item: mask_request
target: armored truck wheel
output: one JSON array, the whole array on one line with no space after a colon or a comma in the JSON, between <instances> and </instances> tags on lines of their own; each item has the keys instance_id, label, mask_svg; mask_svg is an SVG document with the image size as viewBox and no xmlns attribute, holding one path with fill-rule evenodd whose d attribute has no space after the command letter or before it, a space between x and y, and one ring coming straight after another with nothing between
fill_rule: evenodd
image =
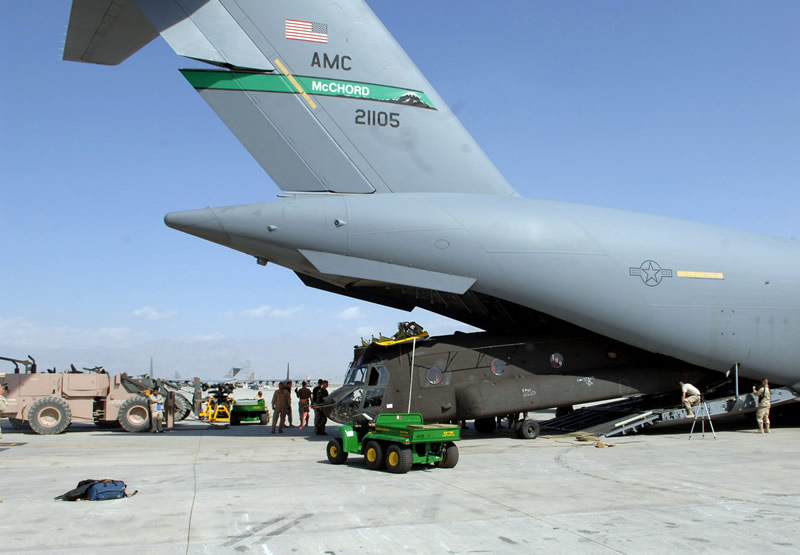
<instances>
[{"instance_id":1,"label":"armored truck wheel","mask_svg":"<svg viewBox=\"0 0 800 555\"><path fill-rule=\"evenodd\" d=\"M335 438L328 442L326 450L327 457L330 463L337 465L344 464L348 457L348 453L343 450L341 439Z\"/></svg>"},{"instance_id":2,"label":"armored truck wheel","mask_svg":"<svg viewBox=\"0 0 800 555\"><path fill-rule=\"evenodd\" d=\"M526 439L534 439L538 437L540 433L540 428L539 423L531 419L526 419L518 426L517 430L517 434L519 438Z\"/></svg>"},{"instance_id":3,"label":"armored truck wheel","mask_svg":"<svg viewBox=\"0 0 800 555\"><path fill-rule=\"evenodd\" d=\"M119 423L127 432L143 432L148 430L150 425L149 403L145 397L141 396L135 396L124 401L120 407L119 412Z\"/></svg>"},{"instance_id":4,"label":"armored truck wheel","mask_svg":"<svg viewBox=\"0 0 800 555\"><path fill-rule=\"evenodd\" d=\"M413 464L413 453L409 447L402 447L396 444L391 444L386 451L385 466L389 472L398 474L407 473L411 468Z\"/></svg>"},{"instance_id":5,"label":"armored truck wheel","mask_svg":"<svg viewBox=\"0 0 800 555\"><path fill-rule=\"evenodd\" d=\"M380 442L373 440L369 440L366 445L364 452L365 463L368 469L379 470L383 468L385 463L384 450Z\"/></svg>"},{"instance_id":6,"label":"armored truck wheel","mask_svg":"<svg viewBox=\"0 0 800 555\"><path fill-rule=\"evenodd\" d=\"M455 467L459 459L459 453L457 445L451 442L447 442L443 447L443 459L434 465L440 468L451 468Z\"/></svg>"},{"instance_id":7,"label":"armored truck wheel","mask_svg":"<svg viewBox=\"0 0 800 555\"><path fill-rule=\"evenodd\" d=\"M51 396L37 400L32 404L28 414L29 422L32 429L37 433L41 435L53 435L63 432L69 425L71 421L71 411L66 401L60 398Z\"/></svg>"}]
</instances>

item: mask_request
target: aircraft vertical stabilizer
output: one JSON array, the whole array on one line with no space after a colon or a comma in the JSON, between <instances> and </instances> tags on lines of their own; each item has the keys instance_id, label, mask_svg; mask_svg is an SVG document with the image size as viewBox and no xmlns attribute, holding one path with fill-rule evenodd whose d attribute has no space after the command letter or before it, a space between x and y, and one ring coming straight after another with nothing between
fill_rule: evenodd
<instances>
[{"instance_id":1,"label":"aircraft vertical stabilizer","mask_svg":"<svg viewBox=\"0 0 800 555\"><path fill-rule=\"evenodd\" d=\"M358 193L389 192L452 192L507 195L516 194L364 1L334 2L327 0L274 0L130 0L179 55L211 63L216 68L183 70L184 75L283 191ZM71 18L70 35L95 24L97 16L82 22ZM84 5L84 0L75 0L75 6Z\"/></svg>"}]
</instances>

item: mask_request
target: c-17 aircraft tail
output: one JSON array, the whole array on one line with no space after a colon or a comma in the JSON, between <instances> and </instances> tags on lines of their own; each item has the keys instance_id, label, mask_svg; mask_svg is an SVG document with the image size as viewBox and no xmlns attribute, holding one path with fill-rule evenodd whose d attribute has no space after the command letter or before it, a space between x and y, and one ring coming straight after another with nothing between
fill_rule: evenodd
<instances>
[{"instance_id":1,"label":"c-17 aircraft tail","mask_svg":"<svg viewBox=\"0 0 800 555\"><path fill-rule=\"evenodd\" d=\"M184 76L209 104L282 190L293 192L376 193L407 192L451 192L510 195L516 194L364 1L295 0L74 0L63 59L102 64L118 64L160 34L180 56L212 64L214 68L181 70Z\"/></svg>"}]
</instances>

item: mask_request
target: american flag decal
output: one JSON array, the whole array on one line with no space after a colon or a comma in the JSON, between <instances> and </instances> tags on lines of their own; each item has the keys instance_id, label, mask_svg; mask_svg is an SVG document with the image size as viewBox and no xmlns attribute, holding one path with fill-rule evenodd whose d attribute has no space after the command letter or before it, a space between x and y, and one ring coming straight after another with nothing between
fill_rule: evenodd
<instances>
[{"instance_id":1,"label":"american flag decal","mask_svg":"<svg viewBox=\"0 0 800 555\"><path fill-rule=\"evenodd\" d=\"M314 22L286 19L285 22L285 39L297 40L320 43L328 43L328 28L327 24Z\"/></svg>"}]
</instances>

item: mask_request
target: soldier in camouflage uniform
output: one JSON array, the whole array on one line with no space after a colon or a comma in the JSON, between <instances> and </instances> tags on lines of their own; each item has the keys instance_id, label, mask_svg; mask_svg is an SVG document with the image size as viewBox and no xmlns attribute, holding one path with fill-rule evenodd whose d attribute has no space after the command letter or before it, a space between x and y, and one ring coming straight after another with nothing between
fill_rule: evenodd
<instances>
[{"instance_id":1,"label":"soldier in camouflage uniform","mask_svg":"<svg viewBox=\"0 0 800 555\"><path fill-rule=\"evenodd\" d=\"M282 381L273 395L272 402L273 412L272 433L275 433L276 426L280 422L279 429L280 434L284 432L285 420L287 414L291 409L291 390Z\"/></svg>"},{"instance_id":2,"label":"soldier in camouflage uniform","mask_svg":"<svg viewBox=\"0 0 800 555\"><path fill-rule=\"evenodd\" d=\"M756 416L758 427L761 433L770 433L770 425L769 414L771 402L771 395L769 387L768 379L764 378L761 383L761 387L757 389L756 386L753 386L753 391L757 396L759 400Z\"/></svg>"},{"instance_id":3,"label":"soldier in camouflage uniform","mask_svg":"<svg viewBox=\"0 0 800 555\"><path fill-rule=\"evenodd\" d=\"M687 418L694 418L695 416L692 407L699 404L701 400L701 392L696 387L689 383L679 381L680 387L681 385L682 397L681 402L687 412Z\"/></svg>"}]
</instances>

